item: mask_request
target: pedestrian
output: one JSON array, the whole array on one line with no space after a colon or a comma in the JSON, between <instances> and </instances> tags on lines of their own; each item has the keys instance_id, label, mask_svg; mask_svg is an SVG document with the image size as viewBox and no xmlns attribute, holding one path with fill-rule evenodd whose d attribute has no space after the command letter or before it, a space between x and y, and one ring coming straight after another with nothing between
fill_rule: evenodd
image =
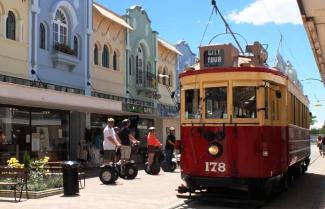
<instances>
[{"instance_id":1,"label":"pedestrian","mask_svg":"<svg viewBox=\"0 0 325 209\"><path fill-rule=\"evenodd\" d=\"M125 163L129 162L131 154L131 143L135 144L139 143L139 141L135 139L131 133L130 128L129 130L130 123L129 119L124 119L122 122L122 127L119 132L119 137L121 141L122 146L121 147L121 161L122 165L127 164Z\"/></svg>"},{"instance_id":2,"label":"pedestrian","mask_svg":"<svg viewBox=\"0 0 325 209\"><path fill-rule=\"evenodd\" d=\"M175 143L176 139L175 134L175 129L174 127L170 127L169 129L169 133L166 140L165 151L165 160L169 166L171 166L173 153L175 148Z\"/></svg>"},{"instance_id":3,"label":"pedestrian","mask_svg":"<svg viewBox=\"0 0 325 209\"><path fill-rule=\"evenodd\" d=\"M156 149L161 147L161 143L160 142L157 138L155 134L155 127L150 127L148 130L147 142L148 160L148 167L150 168L153 163L155 155L155 151Z\"/></svg>"},{"instance_id":4,"label":"pedestrian","mask_svg":"<svg viewBox=\"0 0 325 209\"><path fill-rule=\"evenodd\" d=\"M320 156L322 156L322 143L323 139L322 136L319 135L317 139L317 147L319 148Z\"/></svg>"},{"instance_id":5,"label":"pedestrian","mask_svg":"<svg viewBox=\"0 0 325 209\"><path fill-rule=\"evenodd\" d=\"M322 142L322 155L324 159L325 156L325 137L323 137Z\"/></svg>"},{"instance_id":6,"label":"pedestrian","mask_svg":"<svg viewBox=\"0 0 325 209\"><path fill-rule=\"evenodd\" d=\"M121 145L119 141L118 137L113 128L114 124L114 119L112 118L108 118L107 122L107 126L105 128L103 132L104 136L103 144L104 154L104 163L108 164L113 162L115 158L116 147L120 147Z\"/></svg>"}]
</instances>

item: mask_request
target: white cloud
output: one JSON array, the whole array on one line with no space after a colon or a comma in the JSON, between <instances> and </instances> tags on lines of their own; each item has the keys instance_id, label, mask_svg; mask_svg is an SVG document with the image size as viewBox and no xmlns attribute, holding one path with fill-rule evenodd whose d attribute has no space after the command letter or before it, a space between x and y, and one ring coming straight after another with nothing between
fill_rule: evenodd
<instances>
[{"instance_id":1,"label":"white cloud","mask_svg":"<svg viewBox=\"0 0 325 209\"><path fill-rule=\"evenodd\" d=\"M301 16L299 10L296 0L256 0L241 11L236 10L231 12L228 16L228 18L238 24L242 23L246 23L256 25L263 25L267 23L283 24L287 23L294 24L302 24Z\"/></svg>"},{"instance_id":2,"label":"white cloud","mask_svg":"<svg viewBox=\"0 0 325 209\"><path fill-rule=\"evenodd\" d=\"M325 124L323 123L325 122L320 121L316 122L313 126L312 124L311 128L319 129L323 127L322 126Z\"/></svg>"}]
</instances>

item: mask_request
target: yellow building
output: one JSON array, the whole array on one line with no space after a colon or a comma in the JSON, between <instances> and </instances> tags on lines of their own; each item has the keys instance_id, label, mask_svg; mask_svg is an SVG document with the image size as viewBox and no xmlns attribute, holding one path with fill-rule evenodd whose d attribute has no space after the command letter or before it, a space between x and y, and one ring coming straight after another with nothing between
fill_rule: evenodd
<instances>
[{"instance_id":1,"label":"yellow building","mask_svg":"<svg viewBox=\"0 0 325 209\"><path fill-rule=\"evenodd\" d=\"M93 26L92 43L90 47L91 53L90 63L92 67L90 72L91 76L91 84L94 92L102 93L111 95L120 96L122 97L125 91L125 50L126 30L132 30L132 28L124 21L122 17L116 14L102 6L94 2L93 7Z\"/></svg>"},{"instance_id":2,"label":"yellow building","mask_svg":"<svg viewBox=\"0 0 325 209\"><path fill-rule=\"evenodd\" d=\"M1 65L0 70L0 74L23 78L28 78L28 53L29 15L29 1L13 0L5 0L0 2L0 61Z\"/></svg>"},{"instance_id":3,"label":"yellow building","mask_svg":"<svg viewBox=\"0 0 325 209\"><path fill-rule=\"evenodd\" d=\"M176 137L179 138L180 136L180 127L179 120L176 116L177 114L176 105L171 97L171 93L177 89L176 82L176 78L177 74L176 72L178 57L182 55L175 47L162 39L158 39L158 64L157 62L158 70L158 91L160 98L158 101L158 111L162 120L159 121L163 124L157 124L158 127L163 127L162 139L164 140L164 145L168 132L168 128L172 126L176 128Z\"/></svg>"}]
</instances>

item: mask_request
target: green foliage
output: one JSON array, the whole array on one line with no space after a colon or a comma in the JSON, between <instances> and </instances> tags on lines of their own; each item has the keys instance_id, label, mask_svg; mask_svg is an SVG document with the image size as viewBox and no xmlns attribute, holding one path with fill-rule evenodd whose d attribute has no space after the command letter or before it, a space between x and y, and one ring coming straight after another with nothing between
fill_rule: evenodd
<instances>
[{"instance_id":1,"label":"green foliage","mask_svg":"<svg viewBox=\"0 0 325 209\"><path fill-rule=\"evenodd\" d=\"M29 154L30 153L26 152L24 154L23 160L25 169L26 168L30 168L31 163L31 159Z\"/></svg>"},{"instance_id":2,"label":"green foliage","mask_svg":"<svg viewBox=\"0 0 325 209\"><path fill-rule=\"evenodd\" d=\"M319 135L320 131L321 130L317 129L313 128L312 130L311 128L311 134L315 135Z\"/></svg>"},{"instance_id":3,"label":"green foliage","mask_svg":"<svg viewBox=\"0 0 325 209\"><path fill-rule=\"evenodd\" d=\"M314 125L317 121L317 117L316 116L312 116L310 119L310 125Z\"/></svg>"}]
</instances>

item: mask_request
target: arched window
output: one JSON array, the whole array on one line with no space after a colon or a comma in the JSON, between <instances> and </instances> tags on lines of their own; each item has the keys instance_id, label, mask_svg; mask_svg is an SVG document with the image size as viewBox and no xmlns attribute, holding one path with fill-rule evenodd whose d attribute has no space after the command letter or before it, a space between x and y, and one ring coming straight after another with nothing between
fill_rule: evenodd
<instances>
[{"instance_id":1,"label":"arched window","mask_svg":"<svg viewBox=\"0 0 325 209\"><path fill-rule=\"evenodd\" d=\"M59 8L56 12L55 18L53 22L53 31L54 35L53 37L54 43L65 44L67 44L68 30L68 24L66 16L64 12L60 9Z\"/></svg>"},{"instance_id":2,"label":"arched window","mask_svg":"<svg viewBox=\"0 0 325 209\"><path fill-rule=\"evenodd\" d=\"M158 83L162 84L163 80L163 77L160 75L163 75L163 72L161 67L159 67L158 72Z\"/></svg>"},{"instance_id":3,"label":"arched window","mask_svg":"<svg viewBox=\"0 0 325 209\"><path fill-rule=\"evenodd\" d=\"M40 25L40 33L39 31L40 35L40 39L39 37L40 42L39 45L40 43L39 47L42 49L46 49L46 29L44 24L42 22Z\"/></svg>"},{"instance_id":4,"label":"arched window","mask_svg":"<svg viewBox=\"0 0 325 209\"><path fill-rule=\"evenodd\" d=\"M162 81L163 85L168 85L168 72L167 74L168 71L166 67L163 69L163 80Z\"/></svg>"},{"instance_id":5,"label":"arched window","mask_svg":"<svg viewBox=\"0 0 325 209\"><path fill-rule=\"evenodd\" d=\"M109 50L107 46L108 45L104 45L104 47L102 55L102 66L108 68L109 68Z\"/></svg>"},{"instance_id":6,"label":"arched window","mask_svg":"<svg viewBox=\"0 0 325 209\"><path fill-rule=\"evenodd\" d=\"M152 87L153 77L151 71L151 63L149 62L147 63L146 76L146 82L148 87Z\"/></svg>"},{"instance_id":7,"label":"arched window","mask_svg":"<svg viewBox=\"0 0 325 209\"><path fill-rule=\"evenodd\" d=\"M76 36L74 36L74 43L73 48L74 46L73 50L74 48L74 55L78 57L79 55L79 44L78 37Z\"/></svg>"},{"instance_id":8,"label":"arched window","mask_svg":"<svg viewBox=\"0 0 325 209\"><path fill-rule=\"evenodd\" d=\"M132 55L129 59L129 75L130 75L134 74L132 73L133 71L133 65L134 59Z\"/></svg>"},{"instance_id":9,"label":"arched window","mask_svg":"<svg viewBox=\"0 0 325 209\"><path fill-rule=\"evenodd\" d=\"M11 10L10 12L9 10L8 15L6 22L6 36L7 38L12 40L16 40L16 19L14 14Z\"/></svg>"},{"instance_id":10,"label":"arched window","mask_svg":"<svg viewBox=\"0 0 325 209\"><path fill-rule=\"evenodd\" d=\"M118 66L118 60L116 59L118 59L116 51L114 51L113 58L113 70L117 70Z\"/></svg>"},{"instance_id":11,"label":"arched window","mask_svg":"<svg viewBox=\"0 0 325 209\"><path fill-rule=\"evenodd\" d=\"M171 87L173 87L173 73L171 72L170 71L168 75L169 85Z\"/></svg>"},{"instance_id":12,"label":"arched window","mask_svg":"<svg viewBox=\"0 0 325 209\"><path fill-rule=\"evenodd\" d=\"M98 48L97 44L95 44L94 51L94 64L97 65L98 65Z\"/></svg>"},{"instance_id":13,"label":"arched window","mask_svg":"<svg viewBox=\"0 0 325 209\"><path fill-rule=\"evenodd\" d=\"M136 83L139 84L143 84L143 52L140 46L137 50L136 63Z\"/></svg>"}]
</instances>

